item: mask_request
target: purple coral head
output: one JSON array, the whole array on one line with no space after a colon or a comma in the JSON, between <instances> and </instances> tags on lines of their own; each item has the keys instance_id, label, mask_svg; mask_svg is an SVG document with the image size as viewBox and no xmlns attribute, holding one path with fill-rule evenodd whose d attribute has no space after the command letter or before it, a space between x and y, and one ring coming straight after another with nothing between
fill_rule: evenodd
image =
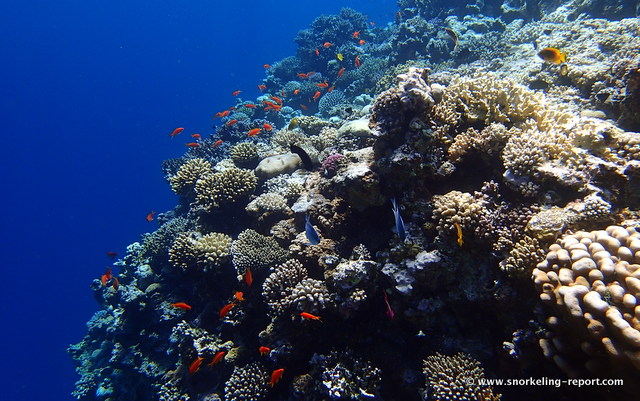
<instances>
[{"instance_id":1,"label":"purple coral head","mask_svg":"<svg viewBox=\"0 0 640 401\"><path fill-rule=\"evenodd\" d=\"M327 176L331 176L335 175L343 161L344 157L343 155L338 153L334 153L326 157L322 163L322 167L325 175Z\"/></svg>"}]
</instances>

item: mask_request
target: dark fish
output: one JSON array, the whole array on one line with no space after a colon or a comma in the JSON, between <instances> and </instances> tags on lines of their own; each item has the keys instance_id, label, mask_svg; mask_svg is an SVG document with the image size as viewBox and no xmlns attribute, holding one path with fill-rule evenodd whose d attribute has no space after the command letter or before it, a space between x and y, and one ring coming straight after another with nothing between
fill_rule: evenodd
<instances>
[{"instance_id":1,"label":"dark fish","mask_svg":"<svg viewBox=\"0 0 640 401\"><path fill-rule=\"evenodd\" d=\"M392 204L392 208L395 218L396 233L397 233L399 237L403 242L406 238L406 231L404 223L399 211L395 198L391 199Z\"/></svg>"},{"instance_id":2,"label":"dark fish","mask_svg":"<svg viewBox=\"0 0 640 401\"><path fill-rule=\"evenodd\" d=\"M305 230L306 236L309 241L309 243L313 245L317 245L320 241L320 239L319 235L312 225L311 224L309 219L309 215L305 216L306 221L305 226Z\"/></svg>"},{"instance_id":3,"label":"dark fish","mask_svg":"<svg viewBox=\"0 0 640 401\"><path fill-rule=\"evenodd\" d=\"M291 152L296 154L301 158L303 165L306 170L311 171L313 170L313 163L311 159L307 153L301 148L295 145L291 144L290 146L290 150Z\"/></svg>"}]
</instances>

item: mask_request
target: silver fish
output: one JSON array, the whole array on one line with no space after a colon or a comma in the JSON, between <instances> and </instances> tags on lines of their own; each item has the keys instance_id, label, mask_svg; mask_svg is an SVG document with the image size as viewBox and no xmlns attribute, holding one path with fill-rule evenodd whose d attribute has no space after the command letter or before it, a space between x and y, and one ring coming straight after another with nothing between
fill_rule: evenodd
<instances>
[{"instance_id":1,"label":"silver fish","mask_svg":"<svg viewBox=\"0 0 640 401\"><path fill-rule=\"evenodd\" d=\"M392 204L392 208L395 218L396 233L397 233L399 238L403 241L406 239L406 232L405 225L399 211L395 198L391 199Z\"/></svg>"}]
</instances>

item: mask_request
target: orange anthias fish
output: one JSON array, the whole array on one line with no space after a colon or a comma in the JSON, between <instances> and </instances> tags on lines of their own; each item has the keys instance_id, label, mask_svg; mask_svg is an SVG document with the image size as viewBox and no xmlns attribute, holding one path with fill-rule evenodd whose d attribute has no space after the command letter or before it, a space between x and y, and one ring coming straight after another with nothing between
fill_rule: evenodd
<instances>
[{"instance_id":1,"label":"orange anthias fish","mask_svg":"<svg viewBox=\"0 0 640 401\"><path fill-rule=\"evenodd\" d=\"M186 143L185 146L193 148L196 148L200 146L200 144L196 142L189 142L191 143Z\"/></svg>"},{"instance_id":2,"label":"orange anthias fish","mask_svg":"<svg viewBox=\"0 0 640 401\"><path fill-rule=\"evenodd\" d=\"M360 34L360 31L355 31L354 33L353 31L352 38L358 38Z\"/></svg>"},{"instance_id":3,"label":"orange anthias fish","mask_svg":"<svg viewBox=\"0 0 640 401\"><path fill-rule=\"evenodd\" d=\"M316 73L314 71L310 71L312 72L308 72L307 75L306 73L307 77L310 77Z\"/></svg>"},{"instance_id":4,"label":"orange anthias fish","mask_svg":"<svg viewBox=\"0 0 640 401\"><path fill-rule=\"evenodd\" d=\"M232 96L236 96L242 92L241 90L237 90L233 92L232 91Z\"/></svg>"},{"instance_id":5,"label":"orange anthias fish","mask_svg":"<svg viewBox=\"0 0 640 401\"><path fill-rule=\"evenodd\" d=\"M226 351L220 351L216 353L211 363L208 364L208 366L214 366L221 361L224 356L226 355Z\"/></svg>"},{"instance_id":6,"label":"orange anthias fish","mask_svg":"<svg viewBox=\"0 0 640 401\"><path fill-rule=\"evenodd\" d=\"M246 271L244 277L245 284L246 283L250 287L253 281L252 273L249 267Z\"/></svg>"},{"instance_id":7,"label":"orange anthias fish","mask_svg":"<svg viewBox=\"0 0 640 401\"><path fill-rule=\"evenodd\" d=\"M276 96L270 96L271 99L278 103L282 104L283 102L281 98Z\"/></svg>"},{"instance_id":8,"label":"orange anthias fish","mask_svg":"<svg viewBox=\"0 0 640 401\"><path fill-rule=\"evenodd\" d=\"M232 302L223 307L220 311L219 314L221 319L224 318L235 305L235 304L236 303Z\"/></svg>"},{"instance_id":9,"label":"orange anthias fish","mask_svg":"<svg viewBox=\"0 0 640 401\"><path fill-rule=\"evenodd\" d=\"M357 55L354 60L356 67L360 67L361 65L361 63L359 59L359 55Z\"/></svg>"},{"instance_id":10,"label":"orange anthias fish","mask_svg":"<svg viewBox=\"0 0 640 401\"><path fill-rule=\"evenodd\" d=\"M294 95L298 95L300 93L300 89L295 89L293 92Z\"/></svg>"},{"instance_id":11,"label":"orange anthias fish","mask_svg":"<svg viewBox=\"0 0 640 401\"><path fill-rule=\"evenodd\" d=\"M184 129L183 127L179 127L175 129L174 129L172 133L168 135L168 136L172 138L173 137L177 135L178 135L184 131Z\"/></svg>"},{"instance_id":12,"label":"orange anthias fish","mask_svg":"<svg viewBox=\"0 0 640 401\"><path fill-rule=\"evenodd\" d=\"M254 108L258 107L256 105L251 103L248 103L244 105L244 107L249 108Z\"/></svg>"},{"instance_id":13,"label":"orange anthias fish","mask_svg":"<svg viewBox=\"0 0 640 401\"><path fill-rule=\"evenodd\" d=\"M216 141L212 146L212 148L215 148L219 146L223 143L223 140L220 139Z\"/></svg>"},{"instance_id":14,"label":"orange anthias fish","mask_svg":"<svg viewBox=\"0 0 640 401\"><path fill-rule=\"evenodd\" d=\"M254 128L249 131L247 135L250 137L252 137L258 134L261 130L261 128Z\"/></svg>"},{"instance_id":15,"label":"orange anthias fish","mask_svg":"<svg viewBox=\"0 0 640 401\"><path fill-rule=\"evenodd\" d=\"M266 69L272 68L271 67L271 65L267 64L265 64L262 66Z\"/></svg>"},{"instance_id":16,"label":"orange anthias fish","mask_svg":"<svg viewBox=\"0 0 640 401\"><path fill-rule=\"evenodd\" d=\"M233 119L229 121L224 125L228 126L231 126L237 123L238 121L237 119Z\"/></svg>"},{"instance_id":17,"label":"orange anthias fish","mask_svg":"<svg viewBox=\"0 0 640 401\"><path fill-rule=\"evenodd\" d=\"M198 356L191 364L189 367L189 374L193 375L194 374L199 370L203 360L203 357Z\"/></svg>"},{"instance_id":18,"label":"orange anthias fish","mask_svg":"<svg viewBox=\"0 0 640 401\"><path fill-rule=\"evenodd\" d=\"M230 110L226 110L220 113L220 117L226 117L230 114Z\"/></svg>"},{"instance_id":19,"label":"orange anthias fish","mask_svg":"<svg viewBox=\"0 0 640 401\"><path fill-rule=\"evenodd\" d=\"M329 42L325 42L323 45L324 48L328 48L332 46L333 44Z\"/></svg>"},{"instance_id":20,"label":"orange anthias fish","mask_svg":"<svg viewBox=\"0 0 640 401\"><path fill-rule=\"evenodd\" d=\"M547 47L538 52L538 56L545 61L554 63L555 64L560 64L566 62L566 53L561 52L558 48Z\"/></svg>"},{"instance_id":21,"label":"orange anthias fish","mask_svg":"<svg viewBox=\"0 0 640 401\"><path fill-rule=\"evenodd\" d=\"M271 349L265 346L261 346L260 345L259 350L260 355L268 355L270 353Z\"/></svg>"},{"instance_id":22,"label":"orange anthias fish","mask_svg":"<svg viewBox=\"0 0 640 401\"><path fill-rule=\"evenodd\" d=\"M321 83L316 84L316 86L321 88L325 88L329 86L329 85L326 81Z\"/></svg>"},{"instance_id":23,"label":"orange anthias fish","mask_svg":"<svg viewBox=\"0 0 640 401\"><path fill-rule=\"evenodd\" d=\"M146 220L149 222L153 221L154 220L154 216L156 212L154 211L152 211L146 216Z\"/></svg>"},{"instance_id":24,"label":"orange anthias fish","mask_svg":"<svg viewBox=\"0 0 640 401\"><path fill-rule=\"evenodd\" d=\"M329 93L331 93L335 88L335 86L332 86L328 88L327 91Z\"/></svg>"},{"instance_id":25,"label":"orange anthias fish","mask_svg":"<svg viewBox=\"0 0 640 401\"><path fill-rule=\"evenodd\" d=\"M359 45L363 45L367 42L365 40L361 39L359 41Z\"/></svg>"},{"instance_id":26,"label":"orange anthias fish","mask_svg":"<svg viewBox=\"0 0 640 401\"><path fill-rule=\"evenodd\" d=\"M110 251L105 254L111 259L115 259L118 255L118 253L111 251Z\"/></svg>"},{"instance_id":27,"label":"orange anthias fish","mask_svg":"<svg viewBox=\"0 0 640 401\"><path fill-rule=\"evenodd\" d=\"M457 222L455 223L454 223L457 233L457 242L460 247L462 247L463 243L463 235L461 226Z\"/></svg>"},{"instance_id":28,"label":"orange anthias fish","mask_svg":"<svg viewBox=\"0 0 640 401\"><path fill-rule=\"evenodd\" d=\"M265 130L270 131L273 129L273 126L267 123L263 123L265 124L263 126Z\"/></svg>"},{"instance_id":29,"label":"orange anthias fish","mask_svg":"<svg viewBox=\"0 0 640 401\"><path fill-rule=\"evenodd\" d=\"M321 95L321 92L319 91L317 91L314 95L313 98L315 102Z\"/></svg>"},{"instance_id":30,"label":"orange anthias fish","mask_svg":"<svg viewBox=\"0 0 640 401\"><path fill-rule=\"evenodd\" d=\"M105 286L106 286L107 282L113 277L112 274L111 268L107 268L105 274L102 275L100 279L102 285Z\"/></svg>"},{"instance_id":31,"label":"orange anthias fish","mask_svg":"<svg viewBox=\"0 0 640 401\"><path fill-rule=\"evenodd\" d=\"M113 283L112 285L113 289L117 291L119 287L119 281L117 277L113 277Z\"/></svg>"},{"instance_id":32,"label":"orange anthias fish","mask_svg":"<svg viewBox=\"0 0 640 401\"><path fill-rule=\"evenodd\" d=\"M310 320L316 320L321 321L320 317L306 312L301 312L300 315L302 318Z\"/></svg>"},{"instance_id":33,"label":"orange anthias fish","mask_svg":"<svg viewBox=\"0 0 640 401\"><path fill-rule=\"evenodd\" d=\"M244 292L239 291L236 291L234 295L234 298L240 302L246 301L245 300L243 293Z\"/></svg>"},{"instance_id":34,"label":"orange anthias fish","mask_svg":"<svg viewBox=\"0 0 640 401\"><path fill-rule=\"evenodd\" d=\"M314 52L316 56L319 56L320 54L319 49L316 48L315 50L314 48Z\"/></svg>"},{"instance_id":35,"label":"orange anthias fish","mask_svg":"<svg viewBox=\"0 0 640 401\"><path fill-rule=\"evenodd\" d=\"M308 74L304 73L298 73L297 76L298 77L303 79L308 78Z\"/></svg>"},{"instance_id":36,"label":"orange anthias fish","mask_svg":"<svg viewBox=\"0 0 640 401\"><path fill-rule=\"evenodd\" d=\"M201 140L201 135L196 133L194 134L192 134L191 137L196 139L197 140Z\"/></svg>"},{"instance_id":37,"label":"orange anthias fish","mask_svg":"<svg viewBox=\"0 0 640 401\"><path fill-rule=\"evenodd\" d=\"M267 89L266 85L260 84L261 85L257 85L258 88L260 92L262 92Z\"/></svg>"},{"instance_id":38,"label":"orange anthias fish","mask_svg":"<svg viewBox=\"0 0 640 401\"><path fill-rule=\"evenodd\" d=\"M176 303L172 303L171 305L176 308L186 310L191 310L192 308L191 306L186 303L182 302L178 302Z\"/></svg>"},{"instance_id":39,"label":"orange anthias fish","mask_svg":"<svg viewBox=\"0 0 640 401\"><path fill-rule=\"evenodd\" d=\"M371 21L370 23L369 21L370 26L373 26L371 27L375 26L375 22Z\"/></svg>"},{"instance_id":40,"label":"orange anthias fish","mask_svg":"<svg viewBox=\"0 0 640 401\"><path fill-rule=\"evenodd\" d=\"M300 104L300 107L304 110L308 110L308 106L304 105L305 104Z\"/></svg>"},{"instance_id":41,"label":"orange anthias fish","mask_svg":"<svg viewBox=\"0 0 640 401\"><path fill-rule=\"evenodd\" d=\"M347 68L343 67L338 71L337 76L338 78L342 76L346 69Z\"/></svg>"},{"instance_id":42,"label":"orange anthias fish","mask_svg":"<svg viewBox=\"0 0 640 401\"><path fill-rule=\"evenodd\" d=\"M271 387L275 387L274 386L281 378L285 369L281 368L273 371L271 376L270 383L269 383Z\"/></svg>"}]
</instances>

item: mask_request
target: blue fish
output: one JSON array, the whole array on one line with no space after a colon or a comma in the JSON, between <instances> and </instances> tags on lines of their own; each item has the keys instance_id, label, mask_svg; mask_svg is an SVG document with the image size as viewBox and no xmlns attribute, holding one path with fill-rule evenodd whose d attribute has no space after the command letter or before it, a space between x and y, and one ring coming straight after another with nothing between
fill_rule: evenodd
<instances>
[{"instance_id":1,"label":"blue fish","mask_svg":"<svg viewBox=\"0 0 640 401\"><path fill-rule=\"evenodd\" d=\"M306 215L305 233L308 240L311 245L316 245L320 242L320 238L318 233L317 232L311 224L309 219L309 215Z\"/></svg>"},{"instance_id":2,"label":"blue fish","mask_svg":"<svg viewBox=\"0 0 640 401\"><path fill-rule=\"evenodd\" d=\"M396 234L397 232L399 238L403 241L405 240L407 235L406 232L405 225L399 211L395 198L391 199L392 204L392 208L395 218L395 222Z\"/></svg>"}]
</instances>

